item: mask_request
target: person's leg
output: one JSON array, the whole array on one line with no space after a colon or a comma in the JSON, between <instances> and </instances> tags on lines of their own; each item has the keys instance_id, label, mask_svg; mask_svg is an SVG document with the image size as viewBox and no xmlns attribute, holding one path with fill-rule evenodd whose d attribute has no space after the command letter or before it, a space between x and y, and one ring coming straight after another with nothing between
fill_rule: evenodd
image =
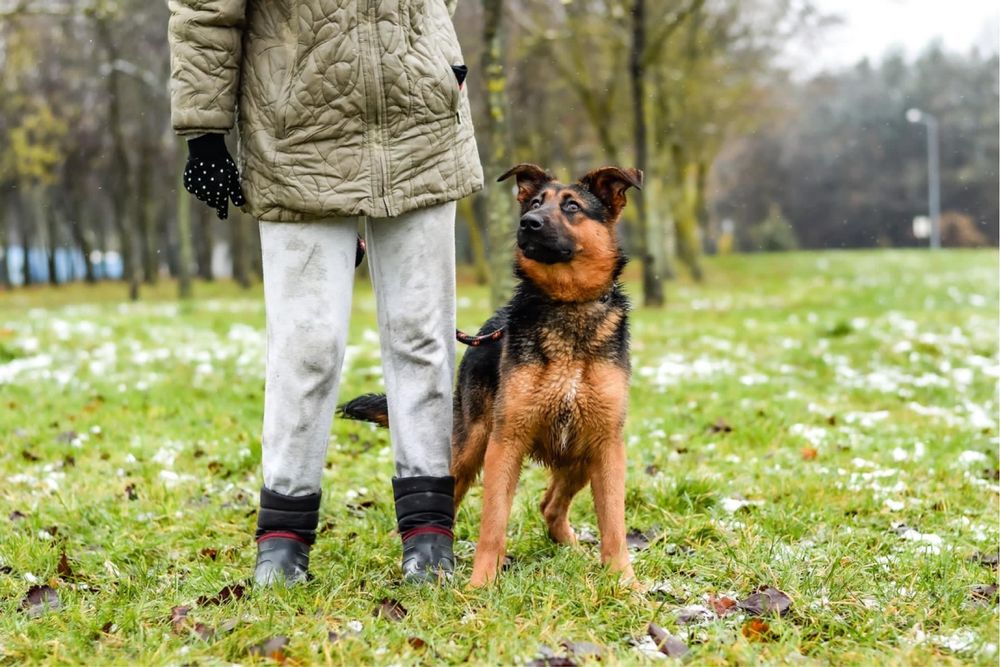
<instances>
[{"instance_id":1,"label":"person's leg","mask_svg":"<svg viewBox=\"0 0 1000 667\"><path fill-rule=\"evenodd\" d=\"M426 579L453 568L451 549L454 506L450 459L452 428L452 391L455 363L455 248L454 244L455 202L451 202L386 219L367 220L369 266L376 295L383 368L388 405L390 433L396 464L396 477L393 481L399 531L404 541L403 572L408 579Z\"/></svg>"},{"instance_id":2,"label":"person's leg","mask_svg":"<svg viewBox=\"0 0 1000 667\"><path fill-rule=\"evenodd\" d=\"M260 223L264 293L267 324L267 350L262 449L263 476L257 534L258 545L257 582L265 586L281 576L290 582L305 578L308 562L308 549L314 540L320 501L321 481L345 349L351 303L356 245L356 218L339 218L307 223Z\"/></svg>"}]
</instances>

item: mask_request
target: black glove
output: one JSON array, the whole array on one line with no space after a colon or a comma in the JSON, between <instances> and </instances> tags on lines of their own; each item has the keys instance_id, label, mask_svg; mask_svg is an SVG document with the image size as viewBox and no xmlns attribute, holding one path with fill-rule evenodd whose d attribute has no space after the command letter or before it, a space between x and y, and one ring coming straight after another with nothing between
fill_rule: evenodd
<instances>
[{"instance_id":1,"label":"black glove","mask_svg":"<svg viewBox=\"0 0 1000 667\"><path fill-rule=\"evenodd\" d=\"M239 176L236 165L229 154L222 134L210 133L188 140L189 155L183 175L183 183L186 190L216 210L219 219L226 219L228 215L228 207L230 197L235 206L241 207L247 204L239 185Z\"/></svg>"}]
</instances>

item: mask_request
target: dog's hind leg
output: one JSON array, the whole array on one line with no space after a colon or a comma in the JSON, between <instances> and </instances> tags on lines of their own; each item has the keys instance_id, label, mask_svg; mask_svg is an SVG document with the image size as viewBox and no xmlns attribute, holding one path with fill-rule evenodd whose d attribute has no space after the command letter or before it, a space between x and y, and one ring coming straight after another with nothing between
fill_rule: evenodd
<instances>
[{"instance_id":1,"label":"dog's hind leg","mask_svg":"<svg viewBox=\"0 0 1000 667\"><path fill-rule=\"evenodd\" d=\"M483 466L490 430L489 425L483 420L479 420L461 430L464 437L459 443L457 434L453 447L451 470L455 480L455 507L457 511L465 495L478 475Z\"/></svg>"},{"instance_id":2,"label":"dog's hind leg","mask_svg":"<svg viewBox=\"0 0 1000 667\"><path fill-rule=\"evenodd\" d=\"M547 524L549 536L557 543L572 545L577 545L577 538L568 520L568 514L573 498L588 482L588 470L575 468L553 468L551 480L540 507L541 512Z\"/></svg>"}]
</instances>

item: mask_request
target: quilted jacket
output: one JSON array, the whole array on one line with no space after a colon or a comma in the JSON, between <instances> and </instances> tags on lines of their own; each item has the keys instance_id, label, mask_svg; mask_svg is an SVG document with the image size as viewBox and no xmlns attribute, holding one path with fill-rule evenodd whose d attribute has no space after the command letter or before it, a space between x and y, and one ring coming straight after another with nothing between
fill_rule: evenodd
<instances>
[{"instance_id":1,"label":"quilted jacket","mask_svg":"<svg viewBox=\"0 0 1000 667\"><path fill-rule=\"evenodd\" d=\"M238 161L249 213L265 221L300 221L342 215L385 217L463 197L481 189L483 180L465 89L460 87L452 67L464 61L445 0L170 0L171 95L173 128L182 135L227 131L238 124Z\"/></svg>"}]
</instances>

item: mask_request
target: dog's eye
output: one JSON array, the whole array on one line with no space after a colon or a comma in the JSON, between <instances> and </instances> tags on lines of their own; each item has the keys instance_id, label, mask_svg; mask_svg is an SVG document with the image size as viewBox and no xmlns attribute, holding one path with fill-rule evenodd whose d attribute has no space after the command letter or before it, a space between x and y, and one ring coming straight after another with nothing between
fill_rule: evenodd
<instances>
[{"instance_id":1,"label":"dog's eye","mask_svg":"<svg viewBox=\"0 0 1000 667\"><path fill-rule=\"evenodd\" d=\"M540 200L536 200L531 201L530 207L531 209L535 209L539 208L541 204Z\"/></svg>"},{"instance_id":2,"label":"dog's eye","mask_svg":"<svg viewBox=\"0 0 1000 667\"><path fill-rule=\"evenodd\" d=\"M574 213L580 211L580 206L574 201L568 201L564 206L564 210L567 212Z\"/></svg>"}]
</instances>

